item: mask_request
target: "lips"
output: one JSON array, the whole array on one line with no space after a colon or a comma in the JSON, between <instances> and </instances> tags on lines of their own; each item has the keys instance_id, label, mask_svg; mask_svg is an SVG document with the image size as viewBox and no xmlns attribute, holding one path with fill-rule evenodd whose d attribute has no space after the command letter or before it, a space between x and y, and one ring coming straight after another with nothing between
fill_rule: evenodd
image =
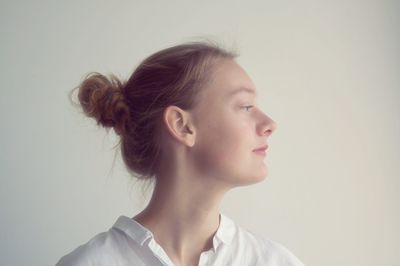
<instances>
[{"instance_id":1,"label":"lips","mask_svg":"<svg viewBox=\"0 0 400 266\"><path fill-rule=\"evenodd\" d=\"M264 151L268 149L268 145L263 145L265 146L262 146L252 151L255 151L253 152L260 151Z\"/></svg>"}]
</instances>

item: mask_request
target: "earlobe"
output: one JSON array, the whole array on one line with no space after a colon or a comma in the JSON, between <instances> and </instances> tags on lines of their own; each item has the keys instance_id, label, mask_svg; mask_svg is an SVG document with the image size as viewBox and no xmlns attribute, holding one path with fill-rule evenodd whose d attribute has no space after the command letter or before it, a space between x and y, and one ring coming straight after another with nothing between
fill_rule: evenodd
<instances>
[{"instance_id":1,"label":"earlobe","mask_svg":"<svg viewBox=\"0 0 400 266\"><path fill-rule=\"evenodd\" d=\"M190 122L190 117L187 112L176 106L170 106L165 109L164 114L164 122L168 131L171 135L174 138L180 142L190 146L194 146L194 136L195 138L194 130L191 129Z\"/></svg>"}]
</instances>

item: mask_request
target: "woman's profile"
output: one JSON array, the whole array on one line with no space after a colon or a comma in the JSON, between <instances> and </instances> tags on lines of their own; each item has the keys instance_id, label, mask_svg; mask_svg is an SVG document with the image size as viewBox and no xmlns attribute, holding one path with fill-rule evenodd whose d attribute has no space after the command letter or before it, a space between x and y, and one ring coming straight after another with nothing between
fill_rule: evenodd
<instances>
[{"instance_id":1,"label":"woman's profile","mask_svg":"<svg viewBox=\"0 0 400 266\"><path fill-rule=\"evenodd\" d=\"M276 128L276 123L258 108L256 101L257 92L254 84L243 68L235 60L237 54L222 48L211 42L187 42L158 51L142 61L126 81L121 81L113 75L105 75L95 72L88 74L77 88L79 101L84 112L106 128L113 128L119 137L122 157L128 171L137 178L144 180L154 180L154 189L148 206L133 217L120 216L108 231L100 233L58 260L57 266L76 265L119 266L136 265L230 265L299 266L304 265L297 257L281 244L248 231L220 212L219 206L225 194L232 188L258 183L269 174L264 160L268 146L268 139Z\"/></svg>"}]
</instances>

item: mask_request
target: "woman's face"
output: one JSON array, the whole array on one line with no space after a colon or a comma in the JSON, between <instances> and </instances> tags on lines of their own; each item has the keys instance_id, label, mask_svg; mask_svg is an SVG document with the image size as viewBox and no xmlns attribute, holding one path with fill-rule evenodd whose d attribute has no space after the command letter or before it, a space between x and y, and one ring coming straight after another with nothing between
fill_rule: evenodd
<instances>
[{"instance_id":1,"label":"woman's face","mask_svg":"<svg viewBox=\"0 0 400 266\"><path fill-rule=\"evenodd\" d=\"M206 171L205 176L221 179L233 186L246 185L261 181L267 174L267 167L265 163L266 156L252 151L267 144L267 139L276 127L276 123L258 108L256 101L256 89L251 79L241 67L233 60L222 60L217 63L214 70L212 81L205 88L198 104L194 112L194 120L197 131L195 144L193 148L201 171Z\"/></svg>"}]
</instances>

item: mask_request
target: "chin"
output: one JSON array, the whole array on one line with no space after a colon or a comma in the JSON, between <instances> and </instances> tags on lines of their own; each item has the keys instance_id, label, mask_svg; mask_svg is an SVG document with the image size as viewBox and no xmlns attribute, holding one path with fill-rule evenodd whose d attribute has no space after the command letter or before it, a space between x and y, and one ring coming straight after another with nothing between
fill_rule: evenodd
<instances>
[{"instance_id":1,"label":"chin","mask_svg":"<svg viewBox=\"0 0 400 266\"><path fill-rule=\"evenodd\" d=\"M261 174L256 176L247 176L241 179L238 185L239 186L246 186L256 184L261 182L266 179L267 175L266 172L265 174Z\"/></svg>"}]
</instances>

